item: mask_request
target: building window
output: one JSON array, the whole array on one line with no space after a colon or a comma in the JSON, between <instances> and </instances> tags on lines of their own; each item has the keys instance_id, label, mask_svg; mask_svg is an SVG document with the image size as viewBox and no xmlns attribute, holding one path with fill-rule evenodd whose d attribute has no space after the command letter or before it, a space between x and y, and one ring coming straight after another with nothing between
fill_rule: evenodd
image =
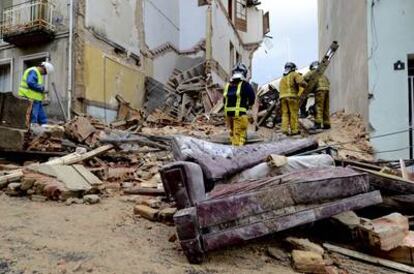
<instances>
[{"instance_id":1,"label":"building window","mask_svg":"<svg viewBox=\"0 0 414 274\"><path fill-rule=\"evenodd\" d=\"M12 92L13 90L13 86L12 67L12 59L7 59L3 60L0 60L0 91L1 93L8 92Z\"/></svg>"},{"instance_id":2,"label":"building window","mask_svg":"<svg viewBox=\"0 0 414 274\"><path fill-rule=\"evenodd\" d=\"M246 32L247 30L247 5L246 0L236 0L236 28L241 31Z\"/></svg>"}]
</instances>

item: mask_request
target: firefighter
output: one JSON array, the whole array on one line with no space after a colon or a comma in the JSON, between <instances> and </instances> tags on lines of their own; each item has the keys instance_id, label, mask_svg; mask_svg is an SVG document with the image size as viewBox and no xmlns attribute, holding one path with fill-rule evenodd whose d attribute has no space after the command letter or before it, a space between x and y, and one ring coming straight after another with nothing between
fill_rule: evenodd
<instances>
[{"instance_id":1,"label":"firefighter","mask_svg":"<svg viewBox=\"0 0 414 274\"><path fill-rule=\"evenodd\" d=\"M255 93L251 85L247 81L248 68L243 64L237 64L232 71L232 77L230 82L226 84L223 95L224 99L225 114L227 123L230 133L230 139L233 146L242 146L246 143L247 135L247 131L249 123L248 112L249 108L255 104Z\"/></svg>"},{"instance_id":2,"label":"firefighter","mask_svg":"<svg viewBox=\"0 0 414 274\"><path fill-rule=\"evenodd\" d=\"M44 75L53 73L54 67L51 63L47 62L42 62L39 66L33 67L26 69L23 75L18 93L19 96L30 100L33 102L31 116L31 123L34 124L45 125L48 121L46 114L43 107L43 101L45 97Z\"/></svg>"},{"instance_id":3,"label":"firefighter","mask_svg":"<svg viewBox=\"0 0 414 274\"><path fill-rule=\"evenodd\" d=\"M299 122L298 118L299 106L299 92L301 88L305 88L307 85L303 78L301 74L296 71L298 69L294 63L288 62L285 67L284 75L280 83L280 94L282 114L282 132L287 135L299 135Z\"/></svg>"},{"instance_id":4,"label":"firefighter","mask_svg":"<svg viewBox=\"0 0 414 274\"><path fill-rule=\"evenodd\" d=\"M329 97L330 83L328 78L324 75L320 76L314 89L312 92L315 93L315 101L316 111L315 120L315 124L312 130L327 129L331 128L330 120ZM305 77L307 80L313 72L314 74L318 68L319 68L320 64L317 60L310 65L310 71Z\"/></svg>"}]
</instances>

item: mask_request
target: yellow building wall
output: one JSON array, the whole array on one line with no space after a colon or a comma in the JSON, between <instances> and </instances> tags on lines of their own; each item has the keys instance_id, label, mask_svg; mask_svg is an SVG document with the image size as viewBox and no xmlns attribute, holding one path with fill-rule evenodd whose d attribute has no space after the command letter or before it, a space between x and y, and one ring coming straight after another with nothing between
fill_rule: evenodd
<instances>
[{"instance_id":1,"label":"yellow building wall","mask_svg":"<svg viewBox=\"0 0 414 274\"><path fill-rule=\"evenodd\" d=\"M119 94L134 107L139 108L143 105L145 93L145 74L129 65L123 64L114 57L109 57L100 49L89 44L85 44L85 98L89 101L97 103L100 105L104 104L109 107L116 107L117 103L115 96Z\"/></svg>"}]
</instances>

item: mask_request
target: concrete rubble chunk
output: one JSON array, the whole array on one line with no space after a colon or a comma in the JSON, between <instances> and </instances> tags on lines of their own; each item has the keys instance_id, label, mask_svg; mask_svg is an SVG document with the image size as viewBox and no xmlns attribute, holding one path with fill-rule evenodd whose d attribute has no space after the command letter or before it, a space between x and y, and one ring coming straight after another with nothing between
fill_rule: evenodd
<instances>
[{"instance_id":1,"label":"concrete rubble chunk","mask_svg":"<svg viewBox=\"0 0 414 274\"><path fill-rule=\"evenodd\" d=\"M99 196L94 194L90 195L85 195L83 198L84 203L89 204L96 204L100 202L101 200Z\"/></svg>"},{"instance_id":2,"label":"concrete rubble chunk","mask_svg":"<svg viewBox=\"0 0 414 274\"><path fill-rule=\"evenodd\" d=\"M146 199L148 200L143 200L141 204L144 205L148 206L154 209L160 209L160 208L162 204L160 200L158 199Z\"/></svg>"},{"instance_id":3,"label":"concrete rubble chunk","mask_svg":"<svg viewBox=\"0 0 414 274\"><path fill-rule=\"evenodd\" d=\"M35 179L30 179L31 178L27 179L23 179L21 185L21 190L26 191L32 188L34 185L36 181Z\"/></svg>"},{"instance_id":4,"label":"concrete rubble chunk","mask_svg":"<svg viewBox=\"0 0 414 274\"><path fill-rule=\"evenodd\" d=\"M159 210L154 209L144 205L138 205L134 207L134 214L139 215L142 217L151 221L157 221Z\"/></svg>"},{"instance_id":5,"label":"concrete rubble chunk","mask_svg":"<svg viewBox=\"0 0 414 274\"><path fill-rule=\"evenodd\" d=\"M289 237L285 240L294 248L292 249L298 250L314 252L319 254L322 255L325 253L324 249L319 245L312 242L307 239L303 239L297 238Z\"/></svg>"},{"instance_id":6,"label":"concrete rubble chunk","mask_svg":"<svg viewBox=\"0 0 414 274\"><path fill-rule=\"evenodd\" d=\"M65 205L69 206L73 204L83 204L84 202L84 200L83 199L75 198L70 198L65 201Z\"/></svg>"},{"instance_id":7,"label":"concrete rubble chunk","mask_svg":"<svg viewBox=\"0 0 414 274\"><path fill-rule=\"evenodd\" d=\"M389 251L401 245L401 244L405 238L409 233L409 225L408 218L398 213L393 213L393 214L380 218L372 220L364 220L362 224L358 228L358 234L360 238L366 245L385 251Z\"/></svg>"},{"instance_id":8,"label":"concrete rubble chunk","mask_svg":"<svg viewBox=\"0 0 414 274\"><path fill-rule=\"evenodd\" d=\"M7 187L5 193L10 196L18 196L22 193L21 192L20 186L21 188L21 183L10 183Z\"/></svg>"},{"instance_id":9,"label":"concrete rubble chunk","mask_svg":"<svg viewBox=\"0 0 414 274\"><path fill-rule=\"evenodd\" d=\"M293 250L292 254L293 266L296 271L304 273L322 273L324 274L328 272L326 272L325 263L323 259L322 255L314 252L297 250Z\"/></svg>"},{"instance_id":10,"label":"concrete rubble chunk","mask_svg":"<svg viewBox=\"0 0 414 274\"><path fill-rule=\"evenodd\" d=\"M160 210L159 214L159 218L161 221L172 222L173 222L173 217L176 213L177 212L177 208L165 208L161 210Z\"/></svg>"}]
</instances>

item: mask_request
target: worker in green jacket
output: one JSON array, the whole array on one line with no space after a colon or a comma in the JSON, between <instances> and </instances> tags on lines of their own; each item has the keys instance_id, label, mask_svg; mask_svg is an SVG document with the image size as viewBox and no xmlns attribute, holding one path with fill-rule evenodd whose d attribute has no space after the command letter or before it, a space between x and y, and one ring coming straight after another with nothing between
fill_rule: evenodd
<instances>
[{"instance_id":1,"label":"worker in green jacket","mask_svg":"<svg viewBox=\"0 0 414 274\"><path fill-rule=\"evenodd\" d=\"M320 76L314 89L312 92L315 94L315 101L316 111L315 120L315 124L312 130L325 129L331 129L330 118L329 96L330 84L329 79L324 75ZM310 70L305 76L305 80L309 79L312 74L317 72L316 71L320 65L320 64L317 60L310 65Z\"/></svg>"},{"instance_id":2,"label":"worker in green jacket","mask_svg":"<svg viewBox=\"0 0 414 274\"><path fill-rule=\"evenodd\" d=\"M279 85L282 115L282 132L287 135L299 135L299 116L298 118L299 107L300 89L308 86L302 75L296 71L298 69L294 63L288 62L285 66L285 70L284 75Z\"/></svg>"},{"instance_id":3,"label":"worker in green jacket","mask_svg":"<svg viewBox=\"0 0 414 274\"><path fill-rule=\"evenodd\" d=\"M39 66L33 67L26 69L23 75L18 93L19 96L30 100L33 102L31 116L31 124L37 124L42 125L47 124L48 120L45 112L43 106L43 101L45 97L44 75L53 73L54 69L53 65L48 62L42 62Z\"/></svg>"}]
</instances>

